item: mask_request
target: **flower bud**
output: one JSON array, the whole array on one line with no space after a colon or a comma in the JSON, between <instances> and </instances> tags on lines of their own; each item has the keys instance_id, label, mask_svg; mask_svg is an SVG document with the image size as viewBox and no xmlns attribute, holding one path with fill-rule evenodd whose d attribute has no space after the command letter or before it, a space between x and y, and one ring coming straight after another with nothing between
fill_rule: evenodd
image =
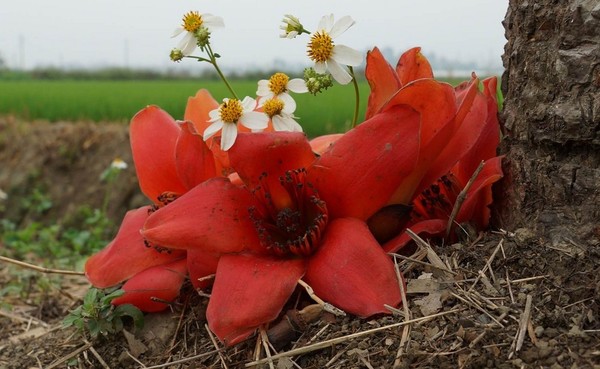
<instances>
[{"instance_id":1,"label":"flower bud","mask_svg":"<svg viewBox=\"0 0 600 369\"><path fill-rule=\"evenodd\" d=\"M184 56L182 51L180 49L176 48L175 48L171 50L170 55L170 59L175 62L178 62L182 60Z\"/></svg>"},{"instance_id":2,"label":"flower bud","mask_svg":"<svg viewBox=\"0 0 600 369\"><path fill-rule=\"evenodd\" d=\"M309 92L314 95L325 90L333 85L333 80L331 75L327 74L320 74L316 72L313 68L306 68L304 71L304 79Z\"/></svg>"}]
</instances>

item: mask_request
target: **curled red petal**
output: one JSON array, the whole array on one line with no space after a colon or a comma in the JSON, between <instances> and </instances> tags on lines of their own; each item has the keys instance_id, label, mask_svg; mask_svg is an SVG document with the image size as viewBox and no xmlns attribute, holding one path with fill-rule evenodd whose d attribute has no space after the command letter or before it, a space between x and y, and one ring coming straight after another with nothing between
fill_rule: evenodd
<instances>
[{"instance_id":1,"label":"curled red petal","mask_svg":"<svg viewBox=\"0 0 600 369\"><path fill-rule=\"evenodd\" d=\"M368 101L365 119L368 119L374 116L396 91L400 90L401 84L395 71L392 67L385 59L379 48L375 48L367 53L366 61L365 76L369 84L371 91Z\"/></svg>"},{"instance_id":2,"label":"curled red petal","mask_svg":"<svg viewBox=\"0 0 600 369\"><path fill-rule=\"evenodd\" d=\"M304 133L296 132L273 132L269 133L239 133L235 144L229 151L230 163L242 180L251 190L260 186L270 193L271 199L277 208L286 207L290 201L288 191L281 185L280 178L289 170L306 168L315 161L315 156Z\"/></svg>"},{"instance_id":3,"label":"curled red petal","mask_svg":"<svg viewBox=\"0 0 600 369\"><path fill-rule=\"evenodd\" d=\"M113 286L150 267L165 264L181 258L185 256L185 251L179 250L173 250L169 252L159 252L153 248L146 246L140 231L148 215L150 207L146 206L135 210L131 210L125 215L120 228L114 240L109 243L104 249L88 258L85 267L86 276L92 285L99 288L105 288Z\"/></svg>"},{"instance_id":4,"label":"curled red petal","mask_svg":"<svg viewBox=\"0 0 600 369\"><path fill-rule=\"evenodd\" d=\"M448 220L446 219L430 219L418 222L412 225L408 228L418 235L425 234L432 236L445 233ZM393 253L397 252L413 240L406 232L402 232L401 234L384 244L383 248L386 252Z\"/></svg>"},{"instance_id":5,"label":"curled red petal","mask_svg":"<svg viewBox=\"0 0 600 369\"><path fill-rule=\"evenodd\" d=\"M408 50L401 55L396 67L396 72L402 86L403 86L413 81L423 78L433 78L433 72L431 66L425 56L421 52L421 47L415 47Z\"/></svg>"},{"instance_id":6,"label":"curled red petal","mask_svg":"<svg viewBox=\"0 0 600 369\"><path fill-rule=\"evenodd\" d=\"M204 182L191 190L170 204L156 211L149 216L142 231L143 236L152 243L166 247L178 249L196 249L211 253L223 253L238 252L248 249L260 249L260 242L253 222L249 216L249 208L256 206L255 198L247 189L232 185L227 178L217 177Z\"/></svg>"},{"instance_id":7,"label":"curled red petal","mask_svg":"<svg viewBox=\"0 0 600 369\"><path fill-rule=\"evenodd\" d=\"M113 305L131 304L145 312L156 312L164 310L169 306L168 303L173 302L179 293L187 272L185 258L169 263L169 264L152 267L137 274L127 281L122 288L125 292L125 294L113 300Z\"/></svg>"},{"instance_id":8,"label":"curled red petal","mask_svg":"<svg viewBox=\"0 0 600 369\"><path fill-rule=\"evenodd\" d=\"M227 345L233 345L247 338L257 328L276 319L285 303L293 292L299 279L303 276L305 269L305 261L301 259L286 259L239 254L235 255L222 255L219 264L206 314L210 329Z\"/></svg>"},{"instance_id":9,"label":"curled red petal","mask_svg":"<svg viewBox=\"0 0 600 369\"><path fill-rule=\"evenodd\" d=\"M351 218L342 218L334 220L329 224L320 247L314 255L309 259L308 266L304 279L314 290L317 296L349 313L364 317L380 313L390 313L383 305L398 306L401 301L400 288L394 265L391 260L371 234L365 223L359 220Z\"/></svg>"},{"instance_id":10,"label":"curled red petal","mask_svg":"<svg viewBox=\"0 0 600 369\"><path fill-rule=\"evenodd\" d=\"M323 154L326 151L340 138L344 135L342 134L329 134L327 135L319 136L315 138L310 141L310 145L313 151L319 155Z\"/></svg>"},{"instance_id":11,"label":"curled red petal","mask_svg":"<svg viewBox=\"0 0 600 369\"><path fill-rule=\"evenodd\" d=\"M420 117L414 110L404 105L398 105L376 115L345 134L309 168L307 181L315 186L320 197L326 202L329 213L332 217L354 217L365 220L388 202L389 198L406 176L414 170L419 153L419 131Z\"/></svg>"},{"instance_id":12,"label":"curled red petal","mask_svg":"<svg viewBox=\"0 0 600 369\"><path fill-rule=\"evenodd\" d=\"M180 129L172 117L166 112L155 106L148 106L133 117L130 126L130 140L136 172L142 192L152 201L158 204L158 196L164 192L168 191L181 194L186 191L185 185L180 181L177 171L175 157L175 149Z\"/></svg>"},{"instance_id":13,"label":"curled red petal","mask_svg":"<svg viewBox=\"0 0 600 369\"><path fill-rule=\"evenodd\" d=\"M176 146L176 158L177 172L179 177L188 190L194 187L198 184L217 175L214 156L212 152L204 142L202 136L197 133L193 124L191 121L179 122L181 128Z\"/></svg>"}]
</instances>

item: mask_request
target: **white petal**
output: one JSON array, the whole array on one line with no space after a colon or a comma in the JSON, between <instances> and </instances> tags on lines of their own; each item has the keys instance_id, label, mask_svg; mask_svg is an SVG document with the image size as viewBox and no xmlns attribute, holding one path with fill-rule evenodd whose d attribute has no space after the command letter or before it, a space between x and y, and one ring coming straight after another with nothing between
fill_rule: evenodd
<instances>
[{"instance_id":1,"label":"white petal","mask_svg":"<svg viewBox=\"0 0 600 369\"><path fill-rule=\"evenodd\" d=\"M331 58L341 64L352 66L357 66L361 64L363 60L363 54L356 50L344 45L335 45L333 49Z\"/></svg>"},{"instance_id":2,"label":"white petal","mask_svg":"<svg viewBox=\"0 0 600 369\"><path fill-rule=\"evenodd\" d=\"M250 111L243 114L240 119L240 123L246 127L250 129L263 129L267 128L269 119L267 115L261 112Z\"/></svg>"},{"instance_id":3,"label":"white petal","mask_svg":"<svg viewBox=\"0 0 600 369\"><path fill-rule=\"evenodd\" d=\"M218 107L217 109L211 110L209 113L209 122L213 122L219 119L220 119L220 110Z\"/></svg>"},{"instance_id":4,"label":"white petal","mask_svg":"<svg viewBox=\"0 0 600 369\"><path fill-rule=\"evenodd\" d=\"M262 97L266 96L271 92L268 86L269 85L269 81L267 80L259 80L258 83L258 87L256 92L257 96L261 96Z\"/></svg>"},{"instance_id":5,"label":"white petal","mask_svg":"<svg viewBox=\"0 0 600 369\"><path fill-rule=\"evenodd\" d=\"M172 37L172 38L177 36L181 34L185 29L181 27L179 27L175 29L171 37Z\"/></svg>"},{"instance_id":6,"label":"white petal","mask_svg":"<svg viewBox=\"0 0 600 369\"><path fill-rule=\"evenodd\" d=\"M329 14L322 17L317 27L317 28L316 32L323 31L329 33L331 29L333 26L334 18L333 14Z\"/></svg>"},{"instance_id":7,"label":"white petal","mask_svg":"<svg viewBox=\"0 0 600 369\"><path fill-rule=\"evenodd\" d=\"M279 115L276 115L272 117L272 119L273 127L275 131L287 131L289 130L287 125L283 118Z\"/></svg>"},{"instance_id":8,"label":"white petal","mask_svg":"<svg viewBox=\"0 0 600 369\"><path fill-rule=\"evenodd\" d=\"M334 39L345 32L346 30L352 26L355 22L350 16L345 16L341 18L334 24L334 25L329 33L330 37Z\"/></svg>"},{"instance_id":9,"label":"white petal","mask_svg":"<svg viewBox=\"0 0 600 369\"><path fill-rule=\"evenodd\" d=\"M195 50L197 46L197 42L195 36L191 33L188 32L184 38L182 40L179 46L178 47L181 51L184 56L189 56Z\"/></svg>"},{"instance_id":10,"label":"white petal","mask_svg":"<svg viewBox=\"0 0 600 369\"><path fill-rule=\"evenodd\" d=\"M322 74L326 73L327 69L327 67L325 63L323 62L316 62L314 66L314 69L316 73Z\"/></svg>"},{"instance_id":11,"label":"white petal","mask_svg":"<svg viewBox=\"0 0 600 369\"><path fill-rule=\"evenodd\" d=\"M243 111L245 112L249 112L253 111L256 107L257 105L256 100L248 96L246 96L241 102Z\"/></svg>"},{"instance_id":12,"label":"white petal","mask_svg":"<svg viewBox=\"0 0 600 369\"><path fill-rule=\"evenodd\" d=\"M284 103L283 112L288 114L292 114L296 109L296 103L292 97L288 94L287 93L283 93L278 95L278 98Z\"/></svg>"},{"instance_id":13,"label":"white petal","mask_svg":"<svg viewBox=\"0 0 600 369\"><path fill-rule=\"evenodd\" d=\"M296 31L290 31L285 37L285 38L292 39L298 36L298 32Z\"/></svg>"},{"instance_id":14,"label":"white petal","mask_svg":"<svg viewBox=\"0 0 600 369\"><path fill-rule=\"evenodd\" d=\"M203 133L203 138L205 141L212 137L213 136L219 131L223 128L224 123L220 120L218 120L213 123L207 127Z\"/></svg>"},{"instance_id":15,"label":"white petal","mask_svg":"<svg viewBox=\"0 0 600 369\"><path fill-rule=\"evenodd\" d=\"M210 28L219 27L224 27L224 21L222 17L216 16L206 13L207 14L202 14L202 19L205 26L210 29Z\"/></svg>"},{"instance_id":16,"label":"white petal","mask_svg":"<svg viewBox=\"0 0 600 369\"><path fill-rule=\"evenodd\" d=\"M292 116L286 115L277 115L272 118L273 128L277 131L303 132L302 131L302 127L294 120Z\"/></svg>"},{"instance_id":17,"label":"white petal","mask_svg":"<svg viewBox=\"0 0 600 369\"><path fill-rule=\"evenodd\" d=\"M339 64L334 60L329 60L328 65L327 65L330 72L334 79L339 83L343 85L345 85L352 81L352 77L351 76L346 70L346 69Z\"/></svg>"},{"instance_id":18,"label":"white petal","mask_svg":"<svg viewBox=\"0 0 600 369\"><path fill-rule=\"evenodd\" d=\"M221 150L225 151L229 150L234 144L237 137L238 130L237 129L237 125L232 123L226 123L223 127L221 138Z\"/></svg>"},{"instance_id":19,"label":"white petal","mask_svg":"<svg viewBox=\"0 0 600 369\"><path fill-rule=\"evenodd\" d=\"M289 81L288 80L287 86L288 90L289 90L295 93L304 93L308 92L308 89L304 80L305 79L296 78Z\"/></svg>"}]
</instances>

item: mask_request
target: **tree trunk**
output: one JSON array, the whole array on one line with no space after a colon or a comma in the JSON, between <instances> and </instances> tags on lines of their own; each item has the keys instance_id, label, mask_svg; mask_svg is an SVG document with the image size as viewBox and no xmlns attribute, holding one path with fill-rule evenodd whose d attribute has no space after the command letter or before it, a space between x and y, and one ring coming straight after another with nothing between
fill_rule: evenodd
<instances>
[{"instance_id":1,"label":"tree trunk","mask_svg":"<svg viewBox=\"0 0 600 369\"><path fill-rule=\"evenodd\" d=\"M504 24L508 41L503 58L505 70L502 80L505 103L502 115L502 128L505 136L501 149L506 156L505 178L497 194L497 225L510 231L522 227L530 229L554 247L580 253L592 246L600 246L600 3L596 0L510 0Z\"/></svg>"}]
</instances>

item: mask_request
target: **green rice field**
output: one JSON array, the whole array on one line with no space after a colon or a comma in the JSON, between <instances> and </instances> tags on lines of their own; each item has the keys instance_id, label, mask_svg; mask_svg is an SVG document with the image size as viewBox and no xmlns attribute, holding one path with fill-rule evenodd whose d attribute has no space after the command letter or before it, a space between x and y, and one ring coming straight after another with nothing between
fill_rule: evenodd
<instances>
[{"instance_id":1,"label":"green rice field","mask_svg":"<svg viewBox=\"0 0 600 369\"><path fill-rule=\"evenodd\" d=\"M229 96L226 87L219 81L65 81L27 80L25 81L0 81L0 115L13 115L24 120L72 121L119 122L127 123L135 113L147 105L153 104L161 107L177 119L182 119L188 97L193 95L201 88L208 89L218 101ZM298 106L295 113L307 134L312 137L327 133L345 131L352 120L355 99L353 84L343 86L335 85L323 93L314 96L310 94L294 94ZM255 96L257 85L255 81L233 81L232 85L238 96ZM363 81L360 85L361 100L359 117L363 117L370 87Z\"/></svg>"}]
</instances>

